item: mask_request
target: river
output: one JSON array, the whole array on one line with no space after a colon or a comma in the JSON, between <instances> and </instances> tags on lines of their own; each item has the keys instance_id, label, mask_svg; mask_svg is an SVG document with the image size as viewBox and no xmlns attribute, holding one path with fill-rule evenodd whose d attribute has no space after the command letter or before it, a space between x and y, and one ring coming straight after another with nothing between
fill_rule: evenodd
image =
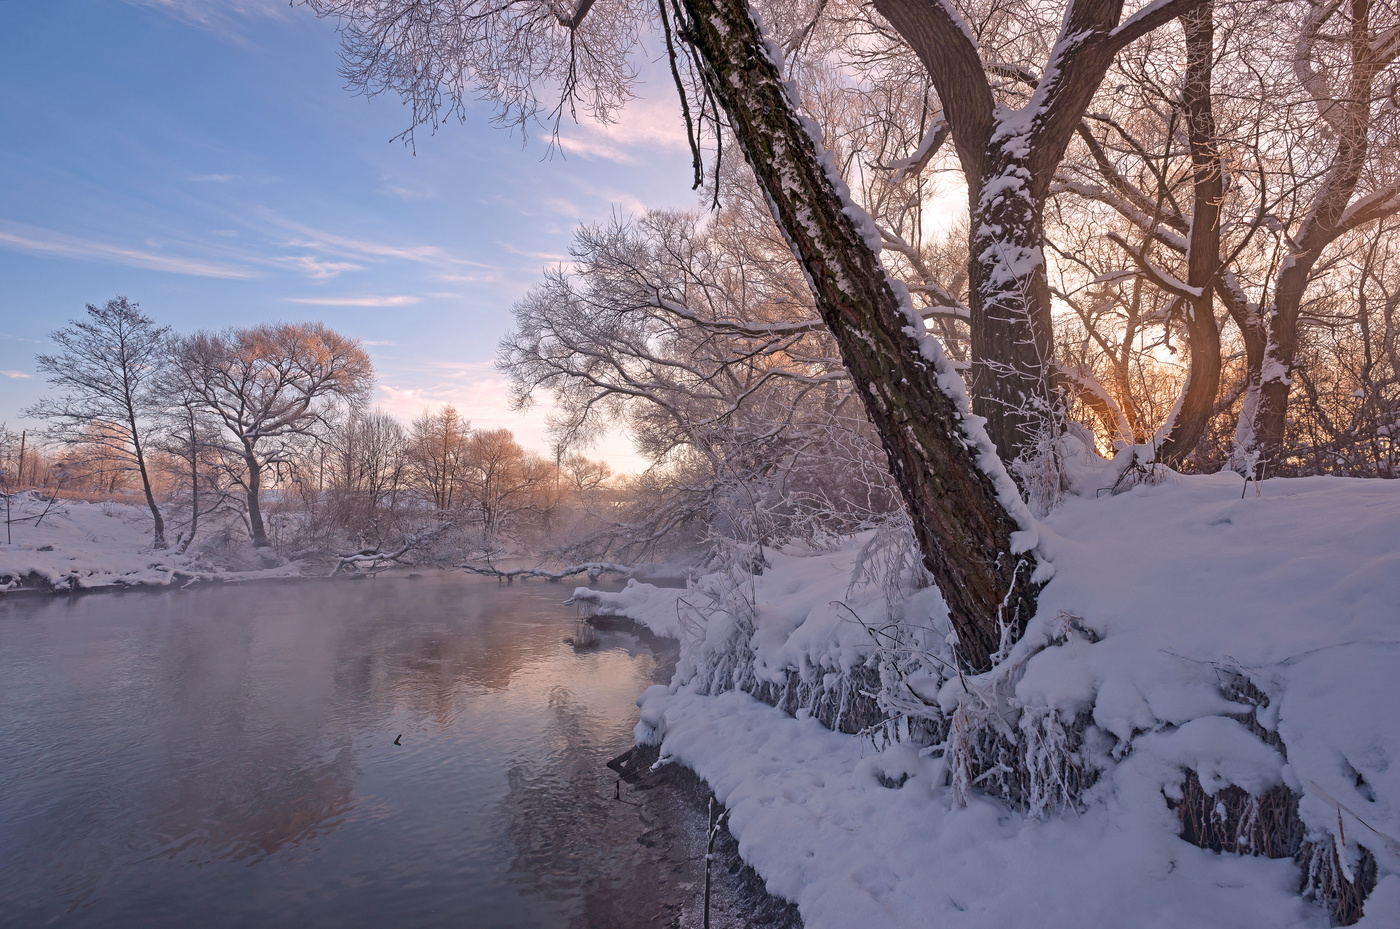
<instances>
[{"instance_id":1,"label":"river","mask_svg":"<svg viewBox=\"0 0 1400 929\"><path fill-rule=\"evenodd\" d=\"M670 674L667 655L626 632L601 632L598 647L577 652L563 640L572 632L567 586L512 585L454 574L0 601L0 926L107 927L621 927L677 924L696 895L696 825L666 824L676 810L617 783L602 762L630 746L639 691Z\"/></svg>"}]
</instances>

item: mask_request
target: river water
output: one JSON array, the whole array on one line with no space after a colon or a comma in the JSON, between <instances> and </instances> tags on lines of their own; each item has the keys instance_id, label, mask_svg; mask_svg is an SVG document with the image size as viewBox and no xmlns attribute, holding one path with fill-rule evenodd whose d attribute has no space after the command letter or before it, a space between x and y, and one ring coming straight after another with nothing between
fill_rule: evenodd
<instances>
[{"instance_id":1,"label":"river water","mask_svg":"<svg viewBox=\"0 0 1400 929\"><path fill-rule=\"evenodd\" d=\"M563 641L572 631L567 587L543 584L504 586L488 580L445 575L0 601L0 925L96 927L559 927L652 925L646 912L673 873L658 871L644 809L614 799L615 779L602 763L630 745L638 692L670 671L648 646L626 632L602 632L598 648L578 653Z\"/></svg>"}]
</instances>

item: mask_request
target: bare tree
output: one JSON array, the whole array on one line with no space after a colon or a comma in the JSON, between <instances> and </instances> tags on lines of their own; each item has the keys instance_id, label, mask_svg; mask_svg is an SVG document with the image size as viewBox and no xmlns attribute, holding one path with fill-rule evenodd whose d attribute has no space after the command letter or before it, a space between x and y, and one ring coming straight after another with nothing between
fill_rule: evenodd
<instances>
[{"instance_id":1,"label":"bare tree","mask_svg":"<svg viewBox=\"0 0 1400 929\"><path fill-rule=\"evenodd\" d=\"M1395 66L1400 53L1400 14L1392 3L1363 0L1343 3L1309 0L1293 60L1295 74L1325 131L1330 150L1310 168L1317 173L1289 198L1293 209L1286 226L1276 218L1283 253L1265 300L1236 302L1231 311L1239 318L1246 342L1256 349L1250 360L1249 383L1236 440L1240 465L1258 475L1281 464L1292 375L1299 346L1299 328L1312 273L1328 248L1352 230L1400 212L1400 176L1396 171L1394 95ZM1391 145L1378 147L1377 131L1387 131Z\"/></svg>"},{"instance_id":2,"label":"bare tree","mask_svg":"<svg viewBox=\"0 0 1400 929\"><path fill-rule=\"evenodd\" d=\"M460 417L455 407L448 405L434 413L426 411L411 424L408 440L407 454L410 482L428 497L439 512L450 511L457 502L470 432L470 423Z\"/></svg>"},{"instance_id":3,"label":"bare tree","mask_svg":"<svg viewBox=\"0 0 1400 929\"><path fill-rule=\"evenodd\" d=\"M175 350L175 370L183 388L220 427L219 449L242 464L234 479L245 492L250 534L255 547L269 546L260 500L265 479L293 460L292 442L310 435L336 404L355 406L364 403L374 376L369 358L357 341L343 336L319 323L266 325L217 333L201 332L180 339Z\"/></svg>"},{"instance_id":4,"label":"bare tree","mask_svg":"<svg viewBox=\"0 0 1400 929\"><path fill-rule=\"evenodd\" d=\"M1122 81L1115 92L1102 96L1076 129L1082 149L1059 170L1054 186L1060 241L1051 243L1063 282L1055 294L1070 307L1109 370L1101 385L1095 382L1093 360L1082 359L1062 366L1070 383L1118 441L1153 443L1158 459L1180 467L1202 437L1215 413L1222 366L1220 327L1215 313L1214 289L1222 262L1221 217L1226 195L1222 145L1215 119L1213 72L1217 55L1213 1L1182 14L1180 34L1154 35L1116 63L1109 79ZM1143 370L1161 366L1153 354L1159 348L1175 354L1174 336L1187 350L1185 381L1155 426L1144 416L1132 382ZM1093 212L1093 205L1106 202L1116 207L1118 218ZM1114 245L1108 251L1093 240L1102 235Z\"/></svg>"},{"instance_id":5,"label":"bare tree","mask_svg":"<svg viewBox=\"0 0 1400 929\"><path fill-rule=\"evenodd\" d=\"M523 512L537 508L539 494L549 490L554 478L554 469L550 462L537 455L528 452L517 443L509 429L502 428L491 430L475 430L468 439L461 482L468 498L467 504L481 520L483 537L487 547L493 547L509 522Z\"/></svg>"},{"instance_id":6,"label":"bare tree","mask_svg":"<svg viewBox=\"0 0 1400 929\"><path fill-rule=\"evenodd\" d=\"M335 520L340 528L351 533L356 545L380 544L395 529L399 498L407 483L408 461L406 432L396 419L380 409L366 411L355 410L342 421L334 424L324 440L331 447L333 467L328 490L335 500Z\"/></svg>"},{"instance_id":7,"label":"bare tree","mask_svg":"<svg viewBox=\"0 0 1400 929\"><path fill-rule=\"evenodd\" d=\"M1285 447L1301 472L1392 478L1400 476L1400 260L1400 245L1393 222L1370 229L1354 248L1347 248L1344 262L1328 277L1335 287L1325 298L1314 300L1308 310L1308 336L1301 344L1295 368L1297 375Z\"/></svg>"},{"instance_id":8,"label":"bare tree","mask_svg":"<svg viewBox=\"0 0 1400 929\"><path fill-rule=\"evenodd\" d=\"M176 548L181 553L186 552L199 532L202 519L230 508L229 484L222 478L218 429L199 406L196 398L181 389L178 377L172 377L168 368L161 385L165 403L160 411L163 424L161 440L162 466L167 476L172 519L177 520Z\"/></svg>"},{"instance_id":9,"label":"bare tree","mask_svg":"<svg viewBox=\"0 0 1400 929\"><path fill-rule=\"evenodd\" d=\"M756 222L744 199L726 196L726 207L706 217L681 211L651 211L636 219L583 228L576 234L571 271L554 271L515 307L517 328L502 341L501 364L510 374L516 402L522 406L542 390L554 395L553 434L562 447L585 442L602 428L623 422L653 473L636 487L639 505L618 514L618 543L641 550L690 521L698 520L715 529L742 527L744 540L767 543L819 520L824 532L846 531L889 512L898 502L877 441L796 264L770 222Z\"/></svg>"},{"instance_id":10,"label":"bare tree","mask_svg":"<svg viewBox=\"0 0 1400 929\"><path fill-rule=\"evenodd\" d=\"M1085 112L1116 55L1134 41L1200 4L1203 0L1159 0L1124 18L1124 0L1068 0L1061 18L1043 17L1058 28L1039 71L1024 62L987 59L973 21L983 30L1002 17L970 21L950 0L874 0L873 6L920 59L942 104L941 114L931 128L929 148L936 149L946 139L953 143L968 189L973 410L988 419L988 431L1004 458L1013 458L1027 446L1037 426L1036 409L1051 405L1053 343L1052 308L1044 252L1044 209L1055 174ZM1014 76L1024 90L1009 95L1001 76ZM1032 35L1019 41L1022 53L1044 41Z\"/></svg>"},{"instance_id":11,"label":"bare tree","mask_svg":"<svg viewBox=\"0 0 1400 929\"><path fill-rule=\"evenodd\" d=\"M57 397L43 399L24 412L28 416L49 421L48 437L69 446L83 446L100 450L108 469L137 472L153 522L154 548L166 548L164 521L153 493L147 459L148 418L156 401L149 389L164 360L168 327L159 327L122 295L101 306L87 305L87 319L70 320L68 326L50 334L60 351L36 356L38 370L48 375L48 382L63 392Z\"/></svg>"}]
</instances>

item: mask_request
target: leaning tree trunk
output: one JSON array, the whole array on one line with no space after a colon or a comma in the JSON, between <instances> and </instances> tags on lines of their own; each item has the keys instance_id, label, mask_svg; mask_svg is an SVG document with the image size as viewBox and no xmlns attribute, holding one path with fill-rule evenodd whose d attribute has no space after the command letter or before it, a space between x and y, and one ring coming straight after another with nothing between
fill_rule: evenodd
<instances>
[{"instance_id":1,"label":"leaning tree trunk","mask_svg":"<svg viewBox=\"0 0 1400 929\"><path fill-rule=\"evenodd\" d=\"M989 440L968 411L961 381L934 344L925 355L922 325L901 288L898 293L877 257L878 237L861 210L853 206L828 154L823 152L798 113L745 0L682 0L687 20L681 33L699 53L707 86L724 107L736 136L798 261L806 270L820 314L840 348L844 364L880 436L895 480L910 512L923 559L947 601L962 659L972 668L986 668L1007 637L1017 637L1036 608L1035 555L1016 552L1012 536L1020 527L1012 510L1025 511Z\"/></svg>"}]
</instances>

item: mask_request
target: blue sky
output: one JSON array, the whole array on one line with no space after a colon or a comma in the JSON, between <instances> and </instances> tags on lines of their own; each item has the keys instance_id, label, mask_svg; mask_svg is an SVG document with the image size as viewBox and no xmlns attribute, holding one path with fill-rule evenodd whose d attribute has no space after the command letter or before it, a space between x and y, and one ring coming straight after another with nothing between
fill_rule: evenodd
<instances>
[{"instance_id":1,"label":"blue sky","mask_svg":"<svg viewBox=\"0 0 1400 929\"><path fill-rule=\"evenodd\" d=\"M126 295L161 322L182 330L315 318L366 342L380 375L379 404L407 420L428 405L450 402L480 426L510 425L529 446L544 447L539 413L522 418L506 410L503 380L492 364L497 339L510 327L510 304L565 254L574 226L653 206L693 206L687 151L669 78L647 84L616 126L566 126L563 153L551 157L540 133L527 141L490 125L487 106L419 141L416 154L390 139L406 127L405 109L394 99L365 100L346 91L338 74L334 27L281 0L0 0L0 422L32 427L18 412L46 390L32 362L51 330L114 295ZM614 438L596 451L621 469L635 465L624 442Z\"/></svg>"}]
</instances>

